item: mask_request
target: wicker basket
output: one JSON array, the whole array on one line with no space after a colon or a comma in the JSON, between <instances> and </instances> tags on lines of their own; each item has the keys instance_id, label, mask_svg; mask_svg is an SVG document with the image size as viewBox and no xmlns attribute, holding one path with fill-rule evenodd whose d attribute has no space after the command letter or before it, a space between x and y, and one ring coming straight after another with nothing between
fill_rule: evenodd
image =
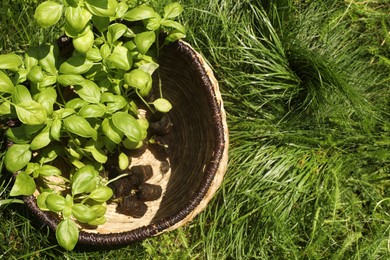
<instances>
[{"instance_id":1,"label":"wicker basket","mask_svg":"<svg viewBox=\"0 0 390 260\"><path fill-rule=\"evenodd\" d=\"M162 174L157 173L150 179L150 183L159 185L163 188L163 193L160 199L148 203L148 212L141 218L134 218L117 213L114 206L109 205L106 215L107 223L95 229L81 228L79 240L79 244L102 246L124 245L150 237L179 227L191 220L204 209L222 182L227 165L228 135L226 119L218 84L211 70L200 55L187 43L180 41L164 47L160 59L160 72L164 90L164 97L173 104L173 109L168 113L174 128L164 137L169 147L167 151L170 169ZM42 211L37 207L34 195L23 198L33 214L41 221L54 231L60 220L58 216L52 213ZM155 169L161 168L161 161L146 150L145 153L134 159L131 164L142 164L146 162Z\"/></svg>"}]
</instances>

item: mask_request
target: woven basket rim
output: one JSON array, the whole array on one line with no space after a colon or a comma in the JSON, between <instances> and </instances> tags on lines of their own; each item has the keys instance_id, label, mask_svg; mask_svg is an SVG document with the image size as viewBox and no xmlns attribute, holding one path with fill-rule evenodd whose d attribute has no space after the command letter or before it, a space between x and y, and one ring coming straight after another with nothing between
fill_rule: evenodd
<instances>
[{"instance_id":1,"label":"woven basket rim","mask_svg":"<svg viewBox=\"0 0 390 260\"><path fill-rule=\"evenodd\" d=\"M225 113L218 83L211 69L200 54L191 47L191 45L183 41L178 41L171 44L176 48L180 49L181 53L191 58L201 76L208 93L208 100L214 125L216 136L216 143L210 163L206 166L204 178L202 180L200 187L182 209L174 215L156 221L156 222L131 230L118 233L110 233L104 234L92 233L81 230L79 236L79 244L93 245L97 246L112 245L123 245L157 235L163 232L175 229L183 225L194 218L197 214L203 210L221 184L227 167L228 133ZM32 195L24 197L24 200L31 212L42 222L54 231L60 221L59 217L49 212L43 212L37 206L35 197Z\"/></svg>"}]
</instances>

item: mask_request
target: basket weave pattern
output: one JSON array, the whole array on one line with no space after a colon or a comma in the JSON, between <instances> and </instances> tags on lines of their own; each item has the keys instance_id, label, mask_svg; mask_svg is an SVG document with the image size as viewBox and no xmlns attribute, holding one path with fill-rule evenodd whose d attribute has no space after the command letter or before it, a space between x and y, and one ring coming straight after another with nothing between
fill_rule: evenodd
<instances>
[{"instance_id":1,"label":"basket weave pattern","mask_svg":"<svg viewBox=\"0 0 390 260\"><path fill-rule=\"evenodd\" d=\"M103 229L91 230L80 230L79 244L84 244L101 246L106 245L122 245L147 238L179 227L191 220L204 209L222 182L227 164L228 134L224 109L218 84L211 70L200 55L187 43L180 41L164 47L159 60L161 79L164 91L164 97L172 103L173 107L169 114L173 128L164 138L168 144L168 159L170 163L170 170L164 175L154 178L155 183L161 185L164 191L161 199L149 204L149 214L139 219L135 219L121 215L110 209L116 207L108 207L109 215ZM23 198L29 208L38 219L54 230L60 221L59 217L52 213L39 211L34 195ZM110 225L116 226L110 231Z\"/></svg>"}]
</instances>

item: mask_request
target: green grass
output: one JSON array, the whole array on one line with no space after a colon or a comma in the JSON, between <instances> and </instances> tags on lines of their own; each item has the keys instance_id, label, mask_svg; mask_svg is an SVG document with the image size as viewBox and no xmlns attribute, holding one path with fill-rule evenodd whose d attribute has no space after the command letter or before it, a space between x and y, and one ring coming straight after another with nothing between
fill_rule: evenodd
<instances>
[{"instance_id":1,"label":"green grass","mask_svg":"<svg viewBox=\"0 0 390 260\"><path fill-rule=\"evenodd\" d=\"M67 259L127 259L131 258L152 259L390 259L390 176L390 104L389 100L390 86L390 22L388 18L390 4L385 0L377 1L287 0L261 1L239 0L212 1L188 0L183 2L185 13L182 19L188 29L187 41L206 57L218 77L227 111L231 142L229 168L221 188L204 212L188 225L177 230L118 249L84 250L65 252L57 246L47 228L31 221L29 213L22 204L11 204L0 206L0 257L38 259L62 258ZM57 31L41 31L31 22L34 4L24 7L20 1L8 1L1 6L2 20L0 24L0 49L2 53L24 49L27 45L57 38ZM7 175L4 171L0 178L0 200L9 199ZM152 2L161 7L162 3Z\"/></svg>"}]
</instances>

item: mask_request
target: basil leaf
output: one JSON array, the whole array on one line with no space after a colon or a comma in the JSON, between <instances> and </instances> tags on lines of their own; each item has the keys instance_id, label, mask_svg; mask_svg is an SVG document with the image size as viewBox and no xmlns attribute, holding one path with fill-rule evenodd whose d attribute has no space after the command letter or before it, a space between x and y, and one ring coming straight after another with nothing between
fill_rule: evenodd
<instances>
[{"instance_id":1,"label":"basil leaf","mask_svg":"<svg viewBox=\"0 0 390 260\"><path fill-rule=\"evenodd\" d=\"M166 44L169 44L170 42L174 42L178 40L182 39L186 37L186 35L180 32L173 32L169 34L165 39L166 40L164 40Z\"/></svg>"},{"instance_id":2,"label":"basil leaf","mask_svg":"<svg viewBox=\"0 0 390 260\"><path fill-rule=\"evenodd\" d=\"M102 104L88 104L84 106L79 110L78 115L84 118L98 118L104 116L104 115L106 111Z\"/></svg>"},{"instance_id":3,"label":"basil leaf","mask_svg":"<svg viewBox=\"0 0 390 260\"><path fill-rule=\"evenodd\" d=\"M11 114L12 110L11 112L11 105L10 103L6 101L7 102L5 102L1 104L0 105L0 115L7 115Z\"/></svg>"},{"instance_id":4,"label":"basil leaf","mask_svg":"<svg viewBox=\"0 0 390 260\"><path fill-rule=\"evenodd\" d=\"M14 91L12 95L12 100L14 104L19 104L25 102L29 102L33 100L31 96L30 92L25 86L21 85L16 85Z\"/></svg>"},{"instance_id":5,"label":"basil leaf","mask_svg":"<svg viewBox=\"0 0 390 260\"><path fill-rule=\"evenodd\" d=\"M113 53L108 56L106 60L109 64L110 67L119 69L127 71L131 69L133 63L132 56L128 50L128 49L122 46L115 46Z\"/></svg>"},{"instance_id":6,"label":"basil leaf","mask_svg":"<svg viewBox=\"0 0 390 260\"><path fill-rule=\"evenodd\" d=\"M140 94L143 96L147 96L152 88L152 79L151 75L144 71L140 69L135 69L124 75L124 80L126 84L139 90L140 90Z\"/></svg>"},{"instance_id":7,"label":"basil leaf","mask_svg":"<svg viewBox=\"0 0 390 260\"><path fill-rule=\"evenodd\" d=\"M38 171L39 175L43 177L56 176L57 176L61 175L61 171L56 167L51 165L44 165L40 167Z\"/></svg>"},{"instance_id":8,"label":"basil leaf","mask_svg":"<svg viewBox=\"0 0 390 260\"><path fill-rule=\"evenodd\" d=\"M158 16L158 15L154 10L152 7L145 5L141 5L139 6L134 8L122 16L123 19L129 21L137 21L152 18Z\"/></svg>"},{"instance_id":9,"label":"basil leaf","mask_svg":"<svg viewBox=\"0 0 390 260\"><path fill-rule=\"evenodd\" d=\"M53 112L53 107L57 99L57 92L52 88L47 88L39 93L35 96L34 97L35 101L36 101L42 105L45 109L48 115L51 115Z\"/></svg>"},{"instance_id":10,"label":"basil leaf","mask_svg":"<svg viewBox=\"0 0 390 260\"><path fill-rule=\"evenodd\" d=\"M145 31L147 32L143 32L136 35L134 41L138 49L141 54L146 54L146 53L156 40L156 36L154 32L152 31Z\"/></svg>"},{"instance_id":11,"label":"basil leaf","mask_svg":"<svg viewBox=\"0 0 390 260\"><path fill-rule=\"evenodd\" d=\"M167 19L174 18L180 15L183 11L183 7L177 2L169 4L164 7L164 19Z\"/></svg>"},{"instance_id":12,"label":"basil leaf","mask_svg":"<svg viewBox=\"0 0 390 260\"><path fill-rule=\"evenodd\" d=\"M97 131L93 128L91 126L87 120L79 116L75 115L71 115L63 120L64 127L70 132L79 136L83 137L88 138L92 137L94 139L98 138L97 137Z\"/></svg>"},{"instance_id":13,"label":"basil leaf","mask_svg":"<svg viewBox=\"0 0 390 260\"><path fill-rule=\"evenodd\" d=\"M72 194L75 195L83 193L89 193L96 189L97 183L97 178L96 178L99 174L99 172L95 170L93 166L91 165L86 165L76 171L73 177L72 182Z\"/></svg>"},{"instance_id":14,"label":"basil leaf","mask_svg":"<svg viewBox=\"0 0 390 260\"><path fill-rule=\"evenodd\" d=\"M22 58L15 54L3 54L1 55L0 56L0 69L3 69L15 71L22 65Z\"/></svg>"},{"instance_id":15,"label":"basil leaf","mask_svg":"<svg viewBox=\"0 0 390 260\"><path fill-rule=\"evenodd\" d=\"M112 117L112 121L115 126L116 127L123 132L124 135L130 140L136 142L142 141L142 130L138 122L134 117L129 114L125 112L116 112Z\"/></svg>"},{"instance_id":16,"label":"basil leaf","mask_svg":"<svg viewBox=\"0 0 390 260\"><path fill-rule=\"evenodd\" d=\"M49 211L49 210L46 205L46 200L48 195L53 194L49 192L44 192L40 193L37 197L37 204L40 209L44 211Z\"/></svg>"},{"instance_id":17,"label":"basil leaf","mask_svg":"<svg viewBox=\"0 0 390 260\"><path fill-rule=\"evenodd\" d=\"M0 70L0 92L9 93L13 93L14 89L14 85L9 77L4 72Z\"/></svg>"},{"instance_id":18,"label":"basil leaf","mask_svg":"<svg viewBox=\"0 0 390 260\"><path fill-rule=\"evenodd\" d=\"M162 22L162 26L169 27L177 30L177 32L181 32L179 33L185 34L185 30L184 26L179 23L175 21L169 20L165 20Z\"/></svg>"},{"instance_id":19,"label":"basil leaf","mask_svg":"<svg viewBox=\"0 0 390 260\"><path fill-rule=\"evenodd\" d=\"M57 3L52 1L45 1L38 6L35 11L34 17L37 23L42 27L48 27L53 25L57 23L60 19L62 15L63 7L63 5Z\"/></svg>"},{"instance_id":20,"label":"basil leaf","mask_svg":"<svg viewBox=\"0 0 390 260\"><path fill-rule=\"evenodd\" d=\"M100 50L96 47L94 47L90 49L86 54L86 59L93 62L98 62L102 60L102 55L101 57Z\"/></svg>"},{"instance_id":21,"label":"basil leaf","mask_svg":"<svg viewBox=\"0 0 390 260\"><path fill-rule=\"evenodd\" d=\"M95 144L90 144L85 147L85 151L87 151L91 153L93 157L97 162L102 163L102 164L107 162L108 158L107 156L102 149L98 148Z\"/></svg>"},{"instance_id":22,"label":"basil leaf","mask_svg":"<svg viewBox=\"0 0 390 260\"><path fill-rule=\"evenodd\" d=\"M109 17L105 17L93 15L92 17L92 21L94 25L98 30L98 31L102 33L106 31L107 30L110 23L110 19Z\"/></svg>"},{"instance_id":23,"label":"basil leaf","mask_svg":"<svg viewBox=\"0 0 390 260\"><path fill-rule=\"evenodd\" d=\"M130 163L129 157L125 154L126 153L121 152L118 157L118 165L121 170L123 170L127 169Z\"/></svg>"},{"instance_id":24,"label":"basil leaf","mask_svg":"<svg viewBox=\"0 0 390 260\"><path fill-rule=\"evenodd\" d=\"M78 6L76 7L67 7L65 10L65 19L66 21L74 30L79 32L84 30L90 20L92 16L92 14L87 10Z\"/></svg>"},{"instance_id":25,"label":"basil leaf","mask_svg":"<svg viewBox=\"0 0 390 260\"><path fill-rule=\"evenodd\" d=\"M33 178L24 172L22 170L16 177L15 182L10 192L10 196L29 195L33 194L36 189L36 185Z\"/></svg>"},{"instance_id":26,"label":"basil leaf","mask_svg":"<svg viewBox=\"0 0 390 260\"><path fill-rule=\"evenodd\" d=\"M84 35L77 37L73 38L73 40L72 42L74 47L78 52L86 54L92 47L94 42L94 36L93 32L89 29Z\"/></svg>"},{"instance_id":27,"label":"basil leaf","mask_svg":"<svg viewBox=\"0 0 390 260\"><path fill-rule=\"evenodd\" d=\"M108 27L107 38L108 43L112 44L117 40L124 35L127 30L128 29L126 25L117 23L113 24Z\"/></svg>"},{"instance_id":28,"label":"basil leaf","mask_svg":"<svg viewBox=\"0 0 390 260\"><path fill-rule=\"evenodd\" d=\"M96 226L105 224L106 223L106 219L105 216L100 216L102 217L97 217L95 220L88 222L88 225Z\"/></svg>"},{"instance_id":29,"label":"basil leaf","mask_svg":"<svg viewBox=\"0 0 390 260\"><path fill-rule=\"evenodd\" d=\"M153 104L157 111L164 113L165 113L169 112L172 108L172 107L171 103L167 100L163 98L157 98L153 103Z\"/></svg>"},{"instance_id":30,"label":"basil leaf","mask_svg":"<svg viewBox=\"0 0 390 260\"><path fill-rule=\"evenodd\" d=\"M27 75L28 79L33 82L37 83L43 80L45 76L43 72L41 67L37 65L34 65L30 70Z\"/></svg>"},{"instance_id":31,"label":"basil leaf","mask_svg":"<svg viewBox=\"0 0 390 260\"><path fill-rule=\"evenodd\" d=\"M127 105L127 101L123 96L119 95L115 95L111 93L107 92L106 92L102 94L101 98L101 102L106 104L106 109L108 113L113 113L123 108Z\"/></svg>"},{"instance_id":32,"label":"basil leaf","mask_svg":"<svg viewBox=\"0 0 390 260\"><path fill-rule=\"evenodd\" d=\"M113 193L112 189L106 186L101 186L92 191L88 197L91 199L95 200L96 202L103 203L110 199L113 195Z\"/></svg>"},{"instance_id":33,"label":"basil leaf","mask_svg":"<svg viewBox=\"0 0 390 260\"><path fill-rule=\"evenodd\" d=\"M84 223L86 223L95 220L97 216L95 212L89 207L83 204L77 203L79 204L74 204L72 207L72 214L79 222Z\"/></svg>"},{"instance_id":34,"label":"basil leaf","mask_svg":"<svg viewBox=\"0 0 390 260\"><path fill-rule=\"evenodd\" d=\"M104 135L106 135L110 140L116 144L118 144L121 142L124 135L122 131L121 131L117 128L115 126L110 119L105 118L102 123L102 128Z\"/></svg>"},{"instance_id":35,"label":"basil leaf","mask_svg":"<svg viewBox=\"0 0 390 260\"><path fill-rule=\"evenodd\" d=\"M79 231L77 226L72 220L68 219L63 219L59 224L56 229L56 239L60 246L69 251L73 250L76 245L78 241L79 235Z\"/></svg>"},{"instance_id":36,"label":"basil leaf","mask_svg":"<svg viewBox=\"0 0 390 260\"><path fill-rule=\"evenodd\" d=\"M63 86L79 85L79 84L83 83L85 79L83 76L79 75L68 75L62 74L64 75L60 75L57 77L57 81Z\"/></svg>"},{"instance_id":37,"label":"basil leaf","mask_svg":"<svg viewBox=\"0 0 390 260\"><path fill-rule=\"evenodd\" d=\"M30 145L31 150L38 150L49 145L51 141L50 136L49 128L48 128L44 131L43 131L36 136L32 141Z\"/></svg>"},{"instance_id":38,"label":"basil leaf","mask_svg":"<svg viewBox=\"0 0 390 260\"><path fill-rule=\"evenodd\" d=\"M35 101L31 100L32 101L26 101L22 103L15 105L16 114L21 122L28 125L38 125L43 124L46 122L47 118L47 113L45 109L42 105Z\"/></svg>"},{"instance_id":39,"label":"basil leaf","mask_svg":"<svg viewBox=\"0 0 390 260\"><path fill-rule=\"evenodd\" d=\"M85 73L92 68L93 64L93 62L87 59L85 58L87 57L80 55L76 55L78 56L73 56L63 63L61 65L59 69L59 72L63 74L80 75Z\"/></svg>"},{"instance_id":40,"label":"basil leaf","mask_svg":"<svg viewBox=\"0 0 390 260\"><path fill-rule=\"evenodd\" d=\"M75 90L80 97L81 98L86 101L90 103L99 103L100 101L101 94L100 89L97 84L92 81L88 80L84 80L80 85L76 85L75 88Z\"/></svg>"},{"instance_id":41,"label":"basil leaf","mask_svg":"<svg viewBox=\"0 0 390 260\"><path fill-rule=\"evenodd\" d=\"M47 197L45 202L47 207L50 211L56 212L60 212L65 208L66 204L65 198L60 195L56 194L49 194Z\"/></svg>"},{"instance_id":42,"label":"basil leaf","mask_svg":"<svg viewBox=\"0 0 390 260\"><path fill-rule=\"evenodd\" d=\"M87 0L83 2L87 8L93 15L105 17L110 17L115 16L115 14L118 3L116 0Z\"/></svg>"},{"instance_id":43,"label":"basil leaf","mask_svg":"<svg viewBox=\"0 0 390 260\"><path fill-rule=\"evenodd\" d=\"M39 63L39 64L42 68L44 70L50 74L51 75L57 75L57 66L56 62L58 62L59 55L60 53L58 45L56 45L50 44L52 45L45 44L47 45L42 45L38 47Z\"/></svg>"},{"instance_id":44,"label":"basil leaf","mask_svg":"<svg viewBox=\"0 0 390 260\"><path fill-rule=\"evenodd\" d=\"M99 217L103 216L106 212L107 209L106 206L101 205L97 204L98 205L94 205L90 208L96 213L97 217Z\"/></svg>"},{"instance_id":45,"label":"basil leaf","mask_svg":"<svg viewBox=\"0 0 390 260\"><path fill-rule=\"evenodd\" d=\"M87 103L89 102L83 100L80 98L75 98L69 101L65 104L65 108L70 108L74 110L76 110L90 103Z\"/></svg>"},{"instance_id":46,"label":"basil leaf","mask_svg":"<svg viewBox=\"0 0 390 260\"><path fill-rule=\"evenodd\" d=\"M60 119L57 119L53 120L50 130L50 136L55 140L60 141L61 130L62 126L62 121Z\"/></svg>"},{"instance_id":47,"label":"basil leaf","mask_svg":"<svg viewBox=\"0 0 390 260\"><path fill-rule=\"evenodd\" d=\"M32 153L30 149L30 145L26 144L14 144L6 151L4 162L7 170L11 172L15 172L21 169L26 166L31 159L32 157Z\"/></svg>"}]
</instances>

